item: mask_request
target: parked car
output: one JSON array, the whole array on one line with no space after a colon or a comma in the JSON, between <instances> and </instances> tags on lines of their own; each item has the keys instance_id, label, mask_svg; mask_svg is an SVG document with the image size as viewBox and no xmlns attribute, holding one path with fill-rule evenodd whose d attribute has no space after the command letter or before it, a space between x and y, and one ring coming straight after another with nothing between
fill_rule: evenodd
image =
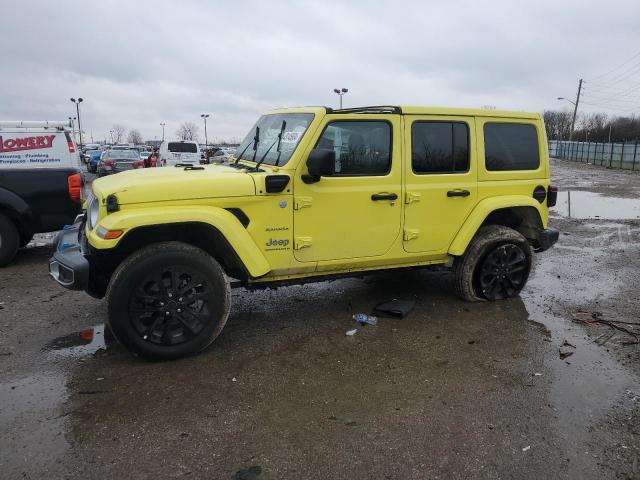
<instances>
[{"instance_id":1,"label":"parked car","mask_svg":"<svg viewBox=\"0 0 640 480\"><path fill-rule=\"evenodd\" d=\"M224 163L229 161L233 156L234 151L236 150L226 149L223 148L216 151L213 156L209 158L209 163Z\"/></svg>"},{"instance_id":2,"label":"parked car","mask_svg":"<svg viewBox=\"0 0 640 480\"><path fill-rule=\"evenodd\" d=\"M32 122L0 122L0 267L9 263L14 257L19 247L27 244L35 233L48 232L59 230L66 224L71 224L81 210L82 192L82 179L80 171L80 160L76 145L71 137L69 122Z\"/></svg>"},{"instance_id":3,"label":"parked car","mask_svg":"<svg viewBox=\"0 0 640 480\"><path fill-rule=\"evenodd\" d=\"M134 171L94 182L87 213L58 239L58 247L50 263L51 275L67 288L82 289L97 297L107 296L109 324L116 338L130 351L151 359L171 359L204 350L220 333L229 315L232 285L258 288L394 269L452 264L455 291L466 301L492 301L517 296L528 280L533 254L550 248L558 239L558 231L548 228L549 207L555 206L557 191L551 184L545 129L541 114L490 110L410 107L367 107L341 110L313 107L277 110L259 118L238 149L237 160L227 165L176 168L168 175L157 172Z\"/></svg>"},{"instance_id":4,"label":"parked car","mask_svg":"<svg viewBox=\"0 0 640 480\"><path fill-rule=\"evenodd\" d=\"M100 177L138 168L143 168L144 164L136 150L126 149L128 150L109 150L104 152L100 158L97 167L97 174Z\"/></svg>"},{"instance_id":5,"label":"parked car","mask_svg":"<svg viewBox=\"0 0 640 480\"><path fill-rule=\"evenodd\" d=\"M161 144L159 151L159 155L161 166L174 166L178 164L182 164L199 165L201 158L199 146L196 141L166 141Z\"/></svg>"}]
</instances>

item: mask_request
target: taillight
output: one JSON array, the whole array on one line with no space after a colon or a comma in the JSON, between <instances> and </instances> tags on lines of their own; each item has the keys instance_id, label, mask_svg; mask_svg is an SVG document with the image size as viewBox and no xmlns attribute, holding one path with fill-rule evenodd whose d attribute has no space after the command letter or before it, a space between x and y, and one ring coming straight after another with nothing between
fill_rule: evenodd
<instances>
[{"instance_id":1,"label":"taillight","mask_svg":"<svg viewBox=\"0 0 640 480\"><path fill-rule=\"evenodd\" d=\"M114 166L114 162L110 160L105 160L104 162L103 160L103 165L112 167Z\"/></svg>"},{"instance_id":2,"label":"taillight","mask_svg":"<svg viewBox=\"0 0 640 480\"><path fill-rule=\"evenodd\" d=\"M75 153L75 146L68 132L65 132L65 136L67 141L69 153Z\"/></svg>"},{"instance_id":3,"label":"taillight","mask_svg":"<svg viewBox=\"0 0 640 480\"><path fill-rule=\"evenodd\" d=\"M77 203L82 203L82 178L79 172L68 177L68 190L69 196L71 200Z\"/></svg>"},{"instance_id":4,"label":"taillight","mask_svg":"<svg viewBox=\"0 0 640 480\"><path fill-rule=\"evenodd\" d=\"M550 185L548 189L547 200L547 206L549 207L553 207L556 205L557 199L558 189L556 186Z\"/></svg>"}]
</instances>

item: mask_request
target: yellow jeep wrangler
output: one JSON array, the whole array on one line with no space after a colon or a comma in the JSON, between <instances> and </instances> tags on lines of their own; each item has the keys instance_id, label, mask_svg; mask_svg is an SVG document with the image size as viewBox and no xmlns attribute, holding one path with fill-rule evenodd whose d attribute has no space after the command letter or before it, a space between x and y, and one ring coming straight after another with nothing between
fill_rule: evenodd
<instances>
[{"instance_id":1,"label":"yellow jeep wrangler","mask_svg":"<svg viewBox=\"0 0 640 480\"><path fill-rule=\"evenodd\" d=\"M129 350L150 359L172 359L204 349L219 335L229 315L231 286L261 287L303 282L388 269L442 265L452 266L457 293L465 300L494 300L516 296L526 283L531 268L532 252L545 250L557 241L558 231L547 228L548 208L556 203L556 189L550 186L547 142L542 117L536 113L421 107L376 106L338 110L322 107L278 109L260 117L227 164L201 166L184 165L130 171L94 181L85 213L59 234L49 268L54 279L66 287L108 299L108 322L117 339Z\"/></svg>"}]
</instances>

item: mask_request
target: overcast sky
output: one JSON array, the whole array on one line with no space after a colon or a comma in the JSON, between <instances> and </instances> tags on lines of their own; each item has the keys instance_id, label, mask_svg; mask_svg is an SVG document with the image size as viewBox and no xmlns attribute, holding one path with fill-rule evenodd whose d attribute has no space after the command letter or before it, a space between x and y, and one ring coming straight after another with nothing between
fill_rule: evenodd
<instances>
[{"instance_id":1,"label":"overcast sky","mask_svg":"<svg viewBox=\"0 0 640 480\"><path fill-rule=\"evenodd\" d=\"M334 87L348 87L344 105L399 104L479 107L490 104L503 109L540 111L564 106L557 96L575 97L578 78L593 79L585 84L585 109L622 113L640 105L640 55L640 12L640 1L517 1L513 0L455 1L252 1L125 1L3 0L0 67L0 120L63 120L76 112L68 97L84 97L81 113L84 131L97 141L106 137L113 123L140 130L145 139L161 138L160 122L167 122L167 137L173 137L181 121L196 121L204 138L200 113L209 113L209 141L243 137L260 113L279 106L318 105L338 106Z\"/></svg>"}]
</instances>

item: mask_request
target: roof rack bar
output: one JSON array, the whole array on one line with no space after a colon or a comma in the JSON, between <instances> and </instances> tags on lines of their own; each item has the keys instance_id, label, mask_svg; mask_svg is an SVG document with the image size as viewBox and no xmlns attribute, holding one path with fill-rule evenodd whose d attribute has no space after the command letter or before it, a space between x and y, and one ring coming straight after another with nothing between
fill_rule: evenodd
<instances>
[{"instance_id":1,"label":"roof rack bar","mask_svg":"<svg viewBox=\"0 0 640 480\"><path fill-rule=\"evenodd\" d=\"M49 128L62 129L72 127L69 120L64 121L60 121L0 121L0 128Z\"/></svg>"},{"instance_id":2,"label":"roof rack bar","mask_svg":"<svg viewBox=\"0 0 640 480\"><path fill-rule=\"evenodd\" d=\"M327 113L334 113L338 114L343 113L388 113L401 114L402 112L401 107L395 106L382 105L380 106L369 106L349 108L337 109L332 109L327 106Z\"/></svg>"}]
</instances>

